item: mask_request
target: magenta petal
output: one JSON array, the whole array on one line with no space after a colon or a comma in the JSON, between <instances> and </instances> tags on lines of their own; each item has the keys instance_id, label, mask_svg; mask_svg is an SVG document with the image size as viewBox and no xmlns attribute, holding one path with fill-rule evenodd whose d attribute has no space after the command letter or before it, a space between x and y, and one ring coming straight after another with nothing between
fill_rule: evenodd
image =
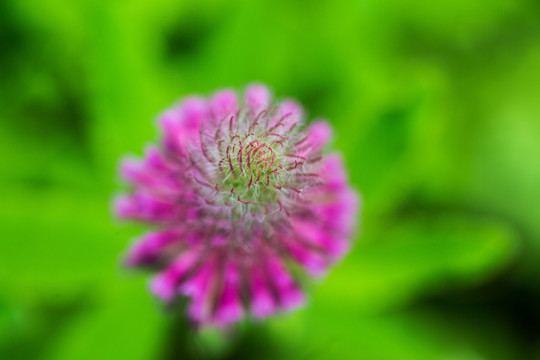
<instances>
[{"instance_id":1,"label":"magenta petal","mask_svg":"<svg viewBox=\"0 0 540 360\"><path fill-rule=\"evenodd\" d=\"M306 221L295 220L293 224L296 234L302 234L302 239L323 250L328 257L335 260L343 256L348 249L349 245L341 233L331 233L332 229L324 224L316 225Z\"/></svg>"},{"instance_id":2,"label":"magenta petal","mask_svg":"<svg viewBox=\"0 0 540 360\"><path fill-rule=\"evenodd\" d=\"M120 174L121 172L122 177L131 182L139 184L143 184L154 181L152 174L144 170L146 170L143 163L139 159L127 158L121 161Z\"/></svg>"},{"instance_id":3,"label":"magenta petal","mask_svg":"<svg viewBox=\"0 0 540 360\"><path fill-rule=\"evenodd\" d=\"M168 203L158 200L147 194L143 193L136 193L128 196L120 196L115 199L114 207L116 215L121 218L160 223L170 221L178 216L178 209L174 204Z\"/></svg>"},{"instance_id":4,"label":"magenta petal","mask_svg":"<svg viewBox=\"0 0 540 360\"><path fill-rule=\"evenodd\" d=\"M177 107L167 111L159 117L159 125L163 133L163 144L166 150L175 153L179 153L183 154L187 151L186 147L190 144L197 144L199 139L199 131L201 124L206 123L209 118L209 110L208 105L204 99L197 97L191 97L186 99Z\"/></svg>"},{"instance_id":5,"label":"magenta petal","mask_svg":"<svg viewBox=\"0 0 540 360\"><path fill-rule=\"evenodd\" d=\"M122 177L134 184L145 187L168 192L181 190L179 184L174 182L171 177L164 177L162 171L154 169L154 167L160 167L165 166L165 163L158 157L156 153L151 153L151 158L146 158L142 161L129 158L123 160L121 164L121 173Z\"/></svg>"},{"instance_id":6,"label":"magenta petal","mask_svg":"<svg viewBox=\"0 0 540 360\"><path fill-rule=\"evenodd\" d=\"M229 263L225 271L224 277L223 292L221 298L217 303L214 318L215 323L222 326L239 320L243 314L243 309L241 301L239 289L240 284L239 274L236 265L233 263Z\"/></svg>"},{"instance_id":7,"label":"magenta petal","mask_svg":"<svg viewBox=\"0 0 540 360\"><path fill-rule=\"evenodd\" d=\"M250 270L250 274L251 312L257 318L264 318L269 316L276 311L276 304L272 296L271 290L263 272L260 268L255 267Z\"/></svg>"},{"instance_id":8,"label":"magenta petal","mask_svg":"<svg viewBox=\"0 0 540 360\"><path fill-rule=\"evenodd\" d=\"M206 123L208 119L210 114L208 104L206 100L202 98L198 97L190 97L185 99L180 106L180 110L182 118L183 125L183 129L192 134L198 137L198 132L200 128L201 124Z\"/></svg>"},{"instance_id":9,"label":"magenta petal","mask_svg":"<svg viewBox=\"0 0 540 360\"><path fill-rule=\"evenodd\" d=\"M215 261L206 260L200 267L193 276L184 283L180 288L180 292L193 298L199 298L204 296L210 285L213 276L216 270L216 266Z\"/></svg>"},{"instance_id":10,"label":"magenta petal","mask_svg":"<svg viewBox=\"0 0 540 360\"><path fill-rule=\"evenodd\" d=\"M210 322L211 308L212 292L216 283L217 276L219 276L217 269L217 264L215 258L210 258L203 261L203 262L193 276L185 281L179 288L180 293L188 296L192 299L188 309L189 318L198 323Z\"/></svg>"},{"instance_id":11,"label":"magenta petal","mask_svg":"<svg viewBox=\"0 0 540 360\"><path fill-rule=\"evenodd\" d=\"M308 130L308 134L309 140L313 147L319 149L325 145L330 139L332 135L332 130L328 123L321 121L317 121L312 123Z\"/></svg>"},{"instance_id":12,"label":"magenta petal","mask_svg":"<svg viewBox=\"0 0 540 360\"><path fill-rule=\"evenodd\" d=\"M322 177L325 179L328 190L335 191L341 191L347 188L347 177L345 173L341 158L337 154L333 154L327 156L324 161L323 166L320 172Z\"/></svg>"},{"instance_id":13,"label":"magenta petal","mask_svg":"<svg viewBox=\"0 0 540 360\"><path fill-rule=\"evenodd\" d=\"M332 130L328 123L324 121L319 120L313 122L310 126L308 130L308 135L313 143L318 143L322 145L327 142L331 138Z\"/></svg>"},{"instance_id":14,"label":"magenta petal","mask_svg":"<svg viewBox=\"0 0 540 360\"><path fill-rule=\"evenodd\" d=\"M177 242L182 234L179 231L171 229L172 230L165 230L146 234L134 244L128 253L126 260L127 265L132 266L138 266L152 263L158 259L166 247Z\"/></svg>"},{"instance_id":15,"label":"magenta petal","mask_svg":"<svg viewBox=\"0 0 540 360\"><path fill-rule=\"evenodd\" d=\"M328 265L327 261L319 254L312 249L309 249L304 245L295 239L288 241L286 246L289 253L292 257L308 271L311 275L316 276L322 276L325 272Z\"/></svg>"},{"instance_id":16,"label":"magenta petal","mask_svg":"<svg viewBox=\"0 0 540 360\"><path fill-rule=\"evenodd\" d=\"M152 293L164 300L169 301L173 299L177 293L180 282L184 280L187 275L192 268L199 257L198 251L191 250L183 254L168 267L167 269L155 276L150 285Z\"/></svg>"},{"instance_id":17,"label":"magenta petal","mask_svg":"<svg viewBox=\"0 0 540 360\"><path fill-rule=\"evenodd\" d=\"M176 110L169 110L159 116L159 127L161 128L163 135L163 145L165 149L171 152L177 152L181 153L183 151L183 144L185 143L183 125L182 125L179 112Z\"/></svg>"},{"instance_id":18,"label":"magenta petal","mask_svg":"<svg viewBox=\"0 0 540 360\"><path fill-rule=\"evenodd\" d=\"M210 101L210 109L212 115L216 121L222 121L236 112L237 108L237 97L235 93L231 90L224 90L215 94Z\"/></svg>"},{"instance_id":19,"label":"magenta petal","mask_svg":"<svg viewBox=\"0 0 540 360\"><path fill-rule=\"evenodd\" d=\"M168 172L175 171L174 170L171 164L167 162L167 161L162 154L155 146L150 146L146 148L144 160L148 168L156 172L160 172L163 174Z\"/></svg>"},{"instance_id":20,"label":"magenta petal","mask_svg":"<svg viewBox=\"0 0 540 360\"><path fill-rule=\"evenodd\" d=\"M121 195L114 198L113 205L113 210L116 216L122 219L129 219L133 217L134 209L133 202L131 196L125 195Z\"/></svg>"},{"instance_id":21,"label":"magenta petal","mask_svg":"<svg viewBox=\"0 0 540 360\"><path fill-rule=\"evenodd\" d=\"M299 307L303 305L305 301L304 295L295 283L291 276L286 271L280 261L276 257L272 257L268 263L269 276L271 276L271 280L274 285L280 301L280 307L285 310L291 310Z\"/></svg>"},{"instance_id":22,"label":"magenta petal","mask_svg":"<svg viewBox=\"0 0 540 360\"><path fill-rule=\"evenodd\" d=\"M355 215L358 205L358 197L353 191L345 190L335 196L334 202L322 205L317 211L325 221L327 228L332 229L336 232L347 236L348 237L353 229L356 219Z\"/></svg>"},{"instance_id":23,"label":"magenta petal","mask_svg":"<svg viewBox=\"0 0 540 360\"><path fill-rule=\"evenodd\" d=\"M270 92L266 86L257 84L253 84L248 87L246 91L245 98L246 104L248 108L255 112L268 108L270 104L271 96Z\"/></svg>"},{"instance_id":24,"label":"magenta petal","mask_svg":"<svg viewBox=\"0 0 540 360\"><path fill-rule=\"evenodd\" d=\"M272 121L270 125L272 127L277 126L280 122L282 129L279 130L286 131L299 124L303 120L304 114L301 105L296 102L292 100L285 100L278 105L274 114Z\"/></svg>"}]
</instances>

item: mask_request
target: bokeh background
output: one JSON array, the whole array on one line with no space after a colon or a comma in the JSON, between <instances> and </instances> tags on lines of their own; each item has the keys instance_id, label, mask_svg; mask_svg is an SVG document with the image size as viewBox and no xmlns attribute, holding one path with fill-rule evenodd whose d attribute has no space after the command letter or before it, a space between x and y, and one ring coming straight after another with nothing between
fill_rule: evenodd
<instances>
[{"instance_id":1,"label":"bokeh background","mask_svg":"<svg viewBox=\"0 0 540 360\"><path fill-rule=\"evenodd\" d=\"M276 0L270 1L0 0L0 359L313 359L420 360L540 359L540 3L534 0L467 0L429 1L370 0L340 1ZM117 160L126 153L140 154L145 144L156 139L155 115L180 97L192 93L206 94L228 85L240 89L253 80L269 83L278 97L292 95L304 103L310 116L326 116L335 128L334 148L344 153L353 185L364 195L360 231L350 255L327 278L309 284L310 300L306 309L259 323L247 322L225 335L211 330L194 333L182 318L182 304L167 310L147 290L148 274L128 272L121 267L121 253L142 227L117 223L110 214L111 195L123 187L116 173Z\"/></svg>"}]
</instances>

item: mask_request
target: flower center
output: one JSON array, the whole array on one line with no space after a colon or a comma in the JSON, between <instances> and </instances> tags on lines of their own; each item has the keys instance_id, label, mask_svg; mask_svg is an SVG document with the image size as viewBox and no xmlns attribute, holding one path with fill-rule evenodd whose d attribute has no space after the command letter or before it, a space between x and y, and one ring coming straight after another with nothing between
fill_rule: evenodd
<instances>
[{"instance_id":1,"label":"flower center","mask_svg":"<svg viewBox=\"0 0 540 360\"><path fill-rule=\"evenodd\" d=\"M222 190L230 192L229 197L242 204L265 203L272 202L276 197L276 191L281 188L286 171L282 164L282 149L285 145L286 138L276 133L261 133L257 127L252 126L247 131L231 133L228 140L220 140L219 149L221 156L218 167L222 178Z\"/></svg>"}]
</instances>

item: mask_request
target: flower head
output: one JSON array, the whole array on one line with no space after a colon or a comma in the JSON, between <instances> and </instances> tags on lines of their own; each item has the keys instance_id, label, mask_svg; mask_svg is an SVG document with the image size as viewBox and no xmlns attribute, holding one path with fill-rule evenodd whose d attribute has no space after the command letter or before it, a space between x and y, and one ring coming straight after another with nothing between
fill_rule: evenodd
<instances>
[{"instance_id":1,"label":"flower head","mask_svg":"<svg viewBox=\"0 0 540 360\"><path fill-rule=\"evenodd\" d=\"M331 136L331 129L325 121L316 121L306 128L302 125L303 115L302 107L290 99L272 105L270 91L262 85L252 85L246 90L243 103L239 104L236 93L230 90L219 91L209 99L190 97L160 116L162 142L160 147L149 147L142 160L125 159L121 167L121 174L131 185L133 191L116 199L115 210L119 217L147 222L155 225L158 229L144 235L136 241L127 256L127 264L136 267L149 266L160 269L151 282L151 291L167 302L182 294L191 299L187 314L194 323L223 326L240 320L248 310L255 318L263 318L279 311L291 310L304 304L304 295L290 271L290 265L294 262L302 266L310 275L320 275L346 253L354 225L357 197L349 186L340 158L335 155L324 156L323 149Z\"/></svg>"}]
</instances>

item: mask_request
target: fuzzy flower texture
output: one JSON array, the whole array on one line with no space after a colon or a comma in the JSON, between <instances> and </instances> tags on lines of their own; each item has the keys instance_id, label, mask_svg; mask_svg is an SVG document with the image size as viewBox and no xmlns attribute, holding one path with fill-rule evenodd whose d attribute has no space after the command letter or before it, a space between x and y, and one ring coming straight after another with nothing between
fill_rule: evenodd
<instances>
[{"instance_id":1,"label":"fuzzy flower texture","mask_svg":"<svg viewBox=\"0 0 540 360\"><path fill-rule=\"evenodd\" d=\"M264 318L277 312L295 309L304 303L304 295L291 271L298 264L310 275L319 276L346 253L356 218L357 195L350 187L339 155L323 155L323 149L331 136L331 129L325 121L315 121L307 127L303 126L303 109L295 101L287 100L273 104L269 90L264 85L250 85L241 101L233 90L218 91L211 98L189 97L160 116L159 121L162 133L161 146L148 148L143 159L127 159L122 162L121 173L133 190L128 194L120 196L115 200L115 212L120 218L146 222L155 225L155 230L144 235L134 243L127 256L127 265L134 267L148 267L159 270L151 282L151 292L168 302L180 295L190 298L188 317L197 325L226 326L240 320L249 311L254 318Z\"/></svg>"}]
</instances>

